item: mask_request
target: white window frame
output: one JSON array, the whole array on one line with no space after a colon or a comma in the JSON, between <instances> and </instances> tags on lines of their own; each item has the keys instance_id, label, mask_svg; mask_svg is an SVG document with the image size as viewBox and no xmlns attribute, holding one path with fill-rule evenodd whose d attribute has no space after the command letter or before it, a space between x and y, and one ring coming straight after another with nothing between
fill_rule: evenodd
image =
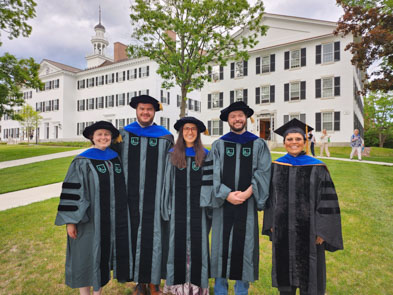
<instances>
[{"instance_id":1,"label":"white window frame","mask_svg":"<svg viewBox=\"0 0 393 295\"><path fill-rule=\"evenodd\" d=\"M218 136L221 135L220 132L220 121L218 120L211 120L211 130L212 134L210 135L214 136Z\"/></svg>"},{"instance_id":2,"label":"white window frame","mask_svg":"<svg viewBox=\"0 0 393 295\"><path fill-rule=\"evenodd\" d=\"M119 94L118 95L118 106L125 106L126 102L126 95L125 93L121 93Z\"/></svg>"},{"instance_id":3,"label":"white window frame","mask_svg":"<svg viewBox=\"0 0 393 295\"><path fill-rule=\"evenodd\" d=\"M300 121L300 113L291 113L293 114L289 114L289 121L295 118Z\"/></svg>"},{"instance_id":4,"label":"white window frame","mask_svg":"<svg viewBox=\"0 0 393 295\"><path fill-rule=\"evenodd\" d=\"M98 86L100 86L104 85L105 81L105 76L102 76L102 75L98 77Z\"/></svg>"},{"instance_id":5,"label":"white window frame","mask_svg":"<svg viewBox=\"0 0 393 295\"><path fill-rule=\"evenodd\" d=\"M214 65L216 66L212 66L212 80L215 81L219 81L220 79L220 66L218 65Z\"/></svg>"},{"instance_id":6,"label":"white window frame","mask_svg":"<svg viewBox=\"0 0 393 295\"><path fill-rule=\"evenodd\" d=\"M214 109L220 108L220 94L219 92L215 92L211 94L211 108Z\"/></svg>"},{"instance_id":7,"label":"white window frame","mask_svg":"<svg viewBox=\"0 0 393 295\"><path fill-rule=\"evenodd\" d=\"M143 66L145 67L141 67L141 78L148 77L147 70L147 66Z\"/></svg>"},{"instance_id":8,"label":"white window frame","mask_svg":"<svg viewBox=\"0 0 393 295\"><path fill-rule=\"evenodd\" d=\"M263 104L270 103L270 85L265 85L260 87L260 104Z\"/></svg>"},{"instance_id":9,"label":"white window frame","mask_svg":"<svg viewBox=\"0 0 393 295\"><path fill-rule=\"evenodd\" d=\"M235 78L239 78L244 76L244 62L243 60L241 61L236 61L235 64Z\"/></svg>"},{"instance_id":10,"label":"white window frame","mask_svg":"<svg viewBox=\"0 0 393 295\"><path fill-rule=\"evenodd\" d=\"M105 99L105 97L103 96L99 97L97 99L97 109L103 109L105 105L104 101Z\"/></svg>"},{"instance_id":11,"label":"white window frame","mask_svg":"<svg viewBox=\"0 0 393 295\"><path fill-rule=\"evenodd\" d=\"M108 74L107 75L108 79L107 80L107 84L111 84L115 82L113 80L115 79L112 79L112 73Z\"/></svg>"},{"instance_id":12,"label":"white window frame","mask_svg":"<svg viewBox=\"0 0 393 295\"><path fill-rule=\"evenodd\" d=\"M57 110L55 111L59 110L59 99L54 99L52 103L53 103L53 110Z\"/></svg>"},{"instance_id":13,"label":"white window frame","mask_svg":"<svg viewBox=\"0 0 393 295\"><path fill-rule=\"evenodd\" d=\"M301 85L300 81L296 82L292 82L290 83L289 98L290 101L296 101L300 100L301 92ZM294 95L297 93L298 93L298 96ZM296 89L297 88L299 89Z\"/></svg>"},{"instance_id":14,"label":"white window frame","mask_svg":"<svg viewBox=\"0 0 393 295\"><path fill-rule=\"evenodd\" d=\"M322 50L321 54L322 56L321 60L323 64L325 63L329 63L334 62L334 43L332 42L330 43L322 44L321 48Z\"/></svg>"},{"instance_id":15,"label":"white window frame","mask_svg":"<svg viewBox=\"0 0 393 295\"><path fill-rule=\"evenodd\" d=\"M300 68L301 66L301 50L299 49L295 50L291 50L290 53L290 67L291 69L296 68Z\"/></svg>"},{"instance_id":16,"label":"white window frame","mask_svg":"<svg viewBox=\"0 0 393 295\"><path fill-rule=\"evenodd\" d=\"M88 81L88 87L94 87L94 79L96 78L92 77L94 78L89 78Z\"/></svg>"},{"instance_id":17,"label":"white window frame","mask_svg":"<svg viewBox=\"0 0 393 295\"><path fill-rule=\"evenodd\" d=\"M269 73L270 71L270 55L265 56L261 57L261 73Z\"/></svg>"},{"instance_id":18,"label":"white window frame","mask_svg":"<svg viewBox=\"0 0 393 295\"><path fill-rule=\"evenodd\" d=\"M107 104L107 108L115 107L114 106L114 102L115 98L114 100L114 95L109 95L108 98Z\"/></svg>"},{"instance_id":19,"label":"white window frame","mask_svg":"<svg viewBox=\"0 0 393 295\"><path fill-rule=\"evenodd\" d=\"M240 101L244 101L243 93L243 89L236 89L234 92L234 102Z\"/></svg>"},{"instance_id":20,"label":"white window frame","mask_svg":"<svg viewBox=\"0 0 393 295\"><path fill-rule=\"evenodd\" d=\"M134 70L136 69L130 69L129 72L129 80L132 80L137 79L137 71Z\"/></svg>"},{"instance_id":21,"label":"white window frame","mask_svg":"<svg viewBox=\"0 0 393 295\"><path fill-rule=\"evenodd\" d=\"M169 118L165 117L161 117L160 120L161 125L160 123L160 125L164 127L168 130L170 129L169 122L170 122Z\"/></svg>"},{"instance_id":22,"label":"white window frame","mask_svg":"<svg viewBox=\"0 0 393 295\"><path fill-rule=\"evenodd\" d=\"M326 77L321 79L321 97L324 98L329 98L334 97L334 77Z\"/></svg>"},{"instance_id":23,"label":"white window frame","mask_svg":"<svg viewBox=\"0 0 393 295\"><path fill-rule=\"evenodd\" d=\"M322 130L325 129L328 131L334 131L334 113L333 111L329 111L327 112L321 112L321 124ZM328 118L330 115L330 120L328 120Z\"/></svg>"},{"instance_id":24,"label":"white window frame","mask_svg":"<svg viewBox=\"0 0 393 295\"><path fill-rule=\"evenodd\" d=\"M95 103L94 98L90 98L88 99L87 100L87 108L85 109L90 110L94 110L94 105Z\"/></svg>"}]
</instances>

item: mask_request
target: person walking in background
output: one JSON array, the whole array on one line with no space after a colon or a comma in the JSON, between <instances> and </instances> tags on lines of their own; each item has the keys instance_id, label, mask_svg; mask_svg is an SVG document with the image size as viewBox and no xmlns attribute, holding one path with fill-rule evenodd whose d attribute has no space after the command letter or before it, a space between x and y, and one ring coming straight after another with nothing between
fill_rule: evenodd
<instances>
[{"instance_id":1,"label":"person walking in background","mask_svg":"<svg viewBox=\"0 0 393 295\"><path fill-rule=\"evenodd\" d=\"M359 130L355 128L354 133L351 137L351 141L350 144L352 148L352 150L350 156L351 161L356 150L358 156L358 160L360 161L362 160L361 155L362 151L363 141L360 135L359 134Z\"/></svg>"},{"instance_id":2,"label":"person walking in background","mask_svg":"<svg viewBox=\"0 0 393 295\"><path fill-rule=\"evenodd\" d=\"M213 167L210 171L203 174L212 178L203 182L212 185L213 189L212 194L207 185L202 187L201 206L212 207L211 270L211 276L215 278L214 291L216 295L223 295L228 294L228 279L236 281L234 288L235 295L248 295L249 283L259 279L259 245L258 222L258 210L263 210L269 192L271 157L266 141L245 130L248 118L255 112L241 100L233 103L221 111L220 120L228 122L231 131L214 142L206 162L212 162Z\"/></svg>"},{"instance_id":3,"label":"person walking in background","mask_svg":"<svg viewBox=\"0 0 393 295\"><path fill-rule=\"evenodd\" d=\"M315 156L315 148L316 140L314 135L311 130L309 133L310 146L311 152L313 156L314 158Z\"/></svg>"},{"instance_id":4,"label":"person walking in background","mask_svg":"<svg viewBox=\"0 0 393 295\"><path fill-rule=\"evenodd\" d=\"M328 148L328 144L330 141L330 135L328 135L326 129L323 129L322 134L320 138L321 140L320 155L322 158L323 154L323 150L325 150L326 156L329 157L330 157L330 153Z\"/></svg>"},{"instance_id":5,"label":"person walking in background","mask_svg":"<svg viewBox=\"0 0 393 295\"><path fill-rule=\"evenodd\" d=\"M269 236L272 243L272 285L278 288L280 295L294 295L299 287L301 295L324 295L326 290L326 275L325 250L332 252L343 249L340 209L335 187L325 164L318 159L306 155L304 151L306 125L297 119L293 119L273 132L284 137L284 146L288 153L282 157L273 162L271 172L270 194L264 211L263 228L262 234ZM308 126L308 131L312 128Z\"/></svg>"},{"instance_id":6,"label":"person walking in background","mask_svg":"<svg viewBox=\"0 0 393 295\"><path fill-rule=\"evenodd\" d=\"M67 234L66 270L65 277L66 284L72 288L79 288L81 295L89 295L92 286L95 295L101 294L102 287L106 285L110 279L112 269L114 278L121 282L131 281L130 267L131 261L127 198L123 171L121 163L117 153L109 148L112 140L118 137L119 132L110 122L100 121L85 128L82 135L93 142L93 147L75 157L69 168L63 184L55 224L60 225L66 224Z\"/></svg>"},{"instance_id":7,"label":"person walking in background","mask_svg":"<svg viewBox=\"0 0 393 295\"><path fill-rule=\"evenodd\" d=\"M194 117L184 117L176 122L174 127L179 133L176 143L167 156L161 214L164 220L169 221L169 246L166 276L166 284L164 288L164 294L183 295L209 295L208 285L209 273L209 237L210 223L207 218L207 208L200 208L200 199L202 180L202 168L208 150L203 147L200 134L206 130L205 124Z\"/></svg>"}]
</instances>

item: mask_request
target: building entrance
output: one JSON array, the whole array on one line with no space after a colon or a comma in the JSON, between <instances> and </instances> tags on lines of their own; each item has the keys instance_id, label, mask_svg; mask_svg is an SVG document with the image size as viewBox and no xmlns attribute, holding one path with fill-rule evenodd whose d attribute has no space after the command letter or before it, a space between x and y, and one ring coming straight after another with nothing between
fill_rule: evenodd
<instances>
[{"instance_id":1,"label":"building entrance","mask_svg":"<svg viewBox=\"0 0 393 295\"><path fill-rule=\"evenodd\" d=\"M260 138L262 138L266 140L271 140L271 123L270 119L260 119L259 121L260 126L259 127L260 135L259 133Z\"/></svg>"}]
</instances>

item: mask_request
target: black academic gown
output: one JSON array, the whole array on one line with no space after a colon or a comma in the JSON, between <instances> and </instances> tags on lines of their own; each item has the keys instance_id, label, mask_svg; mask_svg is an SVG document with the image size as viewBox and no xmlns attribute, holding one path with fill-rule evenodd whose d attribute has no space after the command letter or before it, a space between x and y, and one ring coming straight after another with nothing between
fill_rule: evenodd
<instances>
[{"instance_id":1,"label":"black academic gown","mask_svg":"<svg viewBox=\"0 0 393 295\"><path fill-rule=\"evenodd\" d=\"M322 293L318 290L317 282L321 272L325 273L324 260L318 264L318 248L315 242L318 236L324 239L322 250L334 251L343 249L340 212L336 191L326 165L317 159L304 155L297 157L287 155L275 161L273 161L270 194L264 214L263 229L262 234L270 236L273 244L272 248L273 254L272 281L273 287L291 287L299 288L304 293L313 294Z\"/></svg>"}]
</instances>

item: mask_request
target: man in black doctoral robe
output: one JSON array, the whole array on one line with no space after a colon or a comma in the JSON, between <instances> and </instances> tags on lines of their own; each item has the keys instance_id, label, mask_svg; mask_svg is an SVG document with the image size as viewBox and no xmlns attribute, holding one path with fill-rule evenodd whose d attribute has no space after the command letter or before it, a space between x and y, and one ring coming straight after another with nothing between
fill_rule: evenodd
<instances>
[{"instance_id":1,"label":"man in black doctoral robe","mask_svg":"<svg viewBox=\"0 0 393 295\"><path fill-rule=\"evenodd\" d=\"M296 289L300 288L300 294L321 295L325 294L326 282L325 250L332 252L343 249L340 212L336 191L332 180L325 164L319 160L309 156L303 152L306 138L305 134L313 129L297 119L293 119L285 125L274 131L284 137L284 146L289 153L273 162L269 197L264 214L263 229L262 233L269 236L272 241L273 260L272 275L272 284L279 289L281 295L296 294Z\"/></svg>"}]
</instances>

